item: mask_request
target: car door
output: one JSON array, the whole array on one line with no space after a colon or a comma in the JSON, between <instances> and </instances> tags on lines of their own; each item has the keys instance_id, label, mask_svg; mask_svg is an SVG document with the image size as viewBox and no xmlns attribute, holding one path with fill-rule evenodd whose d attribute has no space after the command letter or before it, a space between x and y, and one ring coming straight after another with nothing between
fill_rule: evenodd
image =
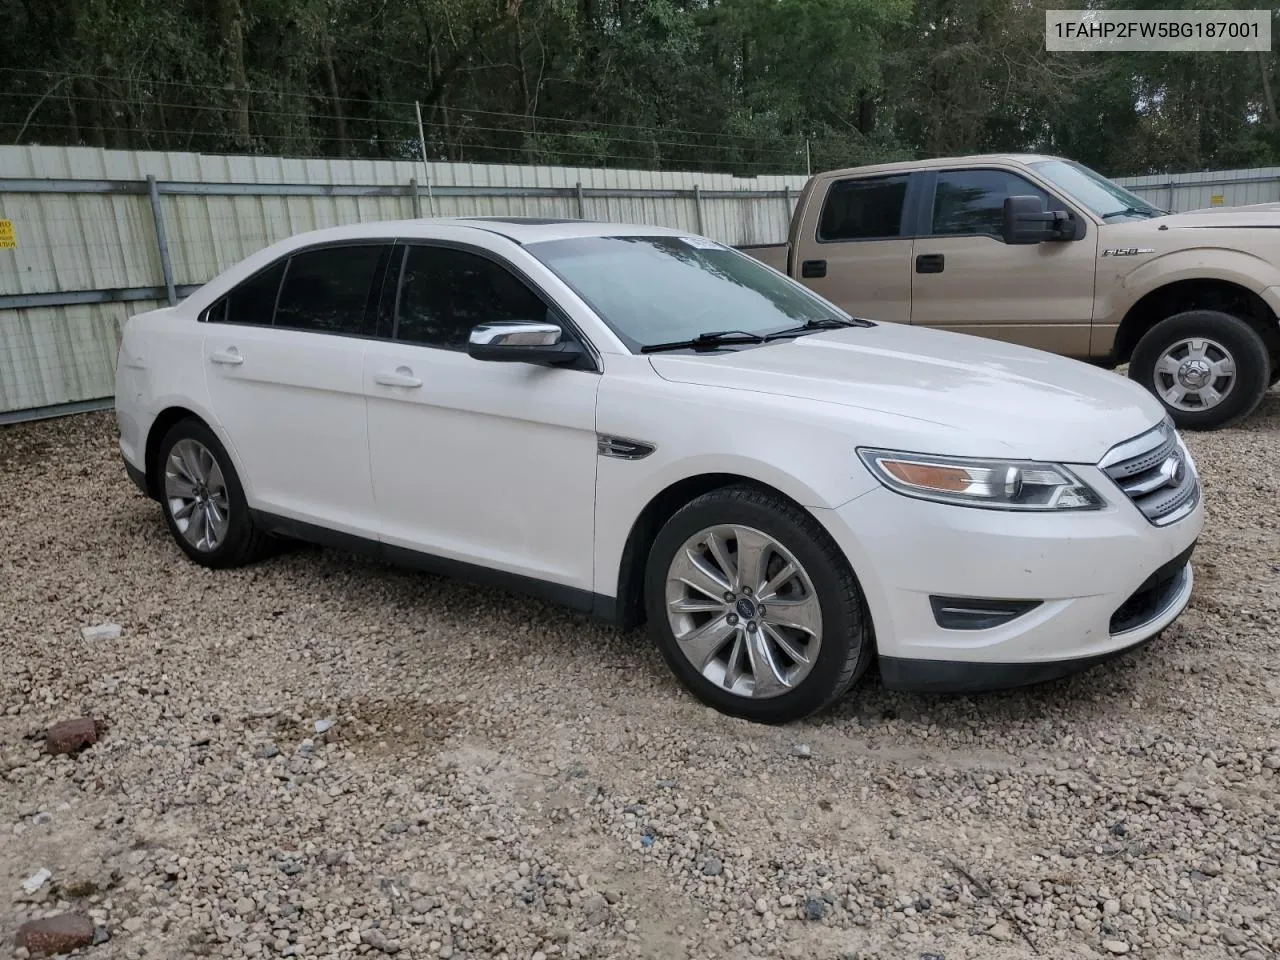
<instances>
[{"instance_id":1,"label":"car door","mask_svg":"<svg viewBox=\"0 0 1280 960\"><path fill-rule=\"evenodd\" d=\"M258 273L210 308L204 338L206 380L212 410L242 464L245 484L255 508L296 521L372 538L376 535L362 371L363 356L373 319L377 288L393 248L390 242L329 245L301 250Z\"/></svg>"},{"instance_id":2,"label":"car door","mask_svg":"<svg viewBox=\"0 0 1280 960\"><path fill-rule=\"evenodd\" d=\"M911 176L906 173L839 179L829 185L820 210L807 214L801 228L796 268L799 281L855 316L890 322L910 323L912 238L906 213Z\"/></svg>"},{"instance_id":3,"label":"car door","mask_svg":"<svg viewBox=\"0 0 1280 960\"><path fill-rule=\"evenodd\" d=\"M1007 245L1001 238L1004 199L1016 195L1040 196L1048 209L1072 211L1083 226L1087 223L1080 214L1036 184L1013 170L990 167L938 171L923 209L922 224L914 246L911 323L1004 340L1079 358L1087 358L1094 301L1097 231L1089 228L1082 239L1049 241L1032 245Z\"/></svg>"},{"instance_id":4,"label":"car door","mask_svg":"<svg viewBox=\"0 0 1280 960\"><path fill-rule=\"evenodd\" d=\"M506 320L562 322L544 297L495 254L457 244L408 241L389 275L381 321L389 338L372 342L364 357L364 387L368 401L369 446L381 537L390 556L402 549L584 591L591 591L596 467L595 400L600 377L596 371L472 359L466 351L470 330L481 323Z\"/></svg>"}]
</instances>

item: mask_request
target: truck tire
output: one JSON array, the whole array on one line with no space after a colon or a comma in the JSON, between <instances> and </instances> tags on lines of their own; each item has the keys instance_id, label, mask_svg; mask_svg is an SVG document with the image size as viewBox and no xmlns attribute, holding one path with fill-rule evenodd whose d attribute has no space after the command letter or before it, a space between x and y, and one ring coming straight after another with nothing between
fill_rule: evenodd
<instances>
[{"instance_id":1,"label":"truck tire","mask_svg":"<svg viewBox=\"0 0 1280 960\"><path fill-rule=\"evenodd\" d=\"M1222 311L1195 309L1173 315L1157 323L1140 339L1130 359L1129 377L1144 386L1160 400L1179 429L1208 430L1221 428L1250 415L1258 406L1272 381L1272 362L1262 336L1244 320Z\"/></svg>"}]
</instances>

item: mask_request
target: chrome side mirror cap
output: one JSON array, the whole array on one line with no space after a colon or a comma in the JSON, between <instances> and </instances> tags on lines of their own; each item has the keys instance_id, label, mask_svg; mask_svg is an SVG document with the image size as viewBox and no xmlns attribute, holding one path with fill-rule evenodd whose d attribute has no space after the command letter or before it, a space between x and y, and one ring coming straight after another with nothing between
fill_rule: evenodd
<instances>
[{"instance_id":1,"label":"chrome side mirror cap","mask_svg":"<svg viewBox=\"0 0 1280 960\"><path fill-rule=\"evenodd\" d=\"M558 324L542 322L501 321L478 325L471 330L468 343L468 355L477 360L503 362L523 362L544 365L563 365L576 363L584 354L581 346L573 339L565 339L562 328Z\"/></svg>"}]
</instances>

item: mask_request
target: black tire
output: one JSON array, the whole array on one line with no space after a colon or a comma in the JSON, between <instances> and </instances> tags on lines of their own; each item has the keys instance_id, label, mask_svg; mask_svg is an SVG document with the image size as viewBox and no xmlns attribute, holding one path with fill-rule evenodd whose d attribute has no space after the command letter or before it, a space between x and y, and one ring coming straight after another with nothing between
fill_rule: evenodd
<instances>
[{"instance_id":1,"label":"black tire","mask_svg":"<svg viewBox=\"0 0 1280 960\"><path fill-rule=\"evenodd\" d=\"M776 724L800 719L824 709L845 695L866 670L874 654L874 636L863 593L846 559L831 537L810 514L774 493L746 485L734 485L701 495L675 513L659 531L646 561L645 598L647 616L655 642L672 671L699 700L725 714L758 722ZM788 692L772 697L758 699L731 693L702 675L680 650L666 612L666 578L672 561L688 539L707 528L722 524L748 526L768 536L790 553L807 573L821 609L822 639L812 670Z\"/></svg>"},{"instance_id":2,"label":"black tire","mask_svg":"<svg viewBox=\"0 0 1280 960\"><path fill-rule=\"evenodd\" d=\"M254 524L242 487L231 459L224 447L205 423L195 418L186 418L173 425L161 441L153 467L155 484L167 525L177 545L195 562L208 568L223 569L247 565L267 553L270 538ZM166 495L166 471L174 446L184 440L193 440L205 448L217 463L225 485L228 521L225 534L212 549L199 549L187 539L174 516L170 500Z\"/></svg>"},{"instance_id":3,"label":"black tire","mask_svg":"<svg viewBox=\"0 0 1280 960\"><path fill-rule=\"evenodd\" d=\"M1196 309L1173 315L1157 323L1139 341L1130 360L1129 375L1159 399L1179 429L1202 430L1218 429L1236 422L1251 414L1258 406L1272 381L1272 364L1266 345L1260 333L1241 318L1220 311ZM1235 361L1235 379L1216 405L1202 410L1184 410L1171 406L1162 395L1157 379L1156 363L1165 351L1182 341L1193 337L1202 337L1220 346Z\"/></svg>"}]
</instances>

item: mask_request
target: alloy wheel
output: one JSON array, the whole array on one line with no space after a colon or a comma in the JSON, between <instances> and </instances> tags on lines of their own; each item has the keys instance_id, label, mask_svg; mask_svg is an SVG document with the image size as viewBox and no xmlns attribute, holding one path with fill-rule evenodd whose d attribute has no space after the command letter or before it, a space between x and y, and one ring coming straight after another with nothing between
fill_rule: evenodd
<instances>
[{"instance_id":1,"label":"alloy wheel","mask_svg":"<svg viewBox=\"0 0 1280 960\"><path fill-rule=\"evenodd\" d=\"M776 540L756 528L736 524L708 527L688 539L676 554L667 571L665 600L668 620L679 650L702 676L729 693L750 698L771 698L787 693L802 682L816 663L822 640L822 609L811 579L794 555Z\"/></svg>"}]
</instances>

